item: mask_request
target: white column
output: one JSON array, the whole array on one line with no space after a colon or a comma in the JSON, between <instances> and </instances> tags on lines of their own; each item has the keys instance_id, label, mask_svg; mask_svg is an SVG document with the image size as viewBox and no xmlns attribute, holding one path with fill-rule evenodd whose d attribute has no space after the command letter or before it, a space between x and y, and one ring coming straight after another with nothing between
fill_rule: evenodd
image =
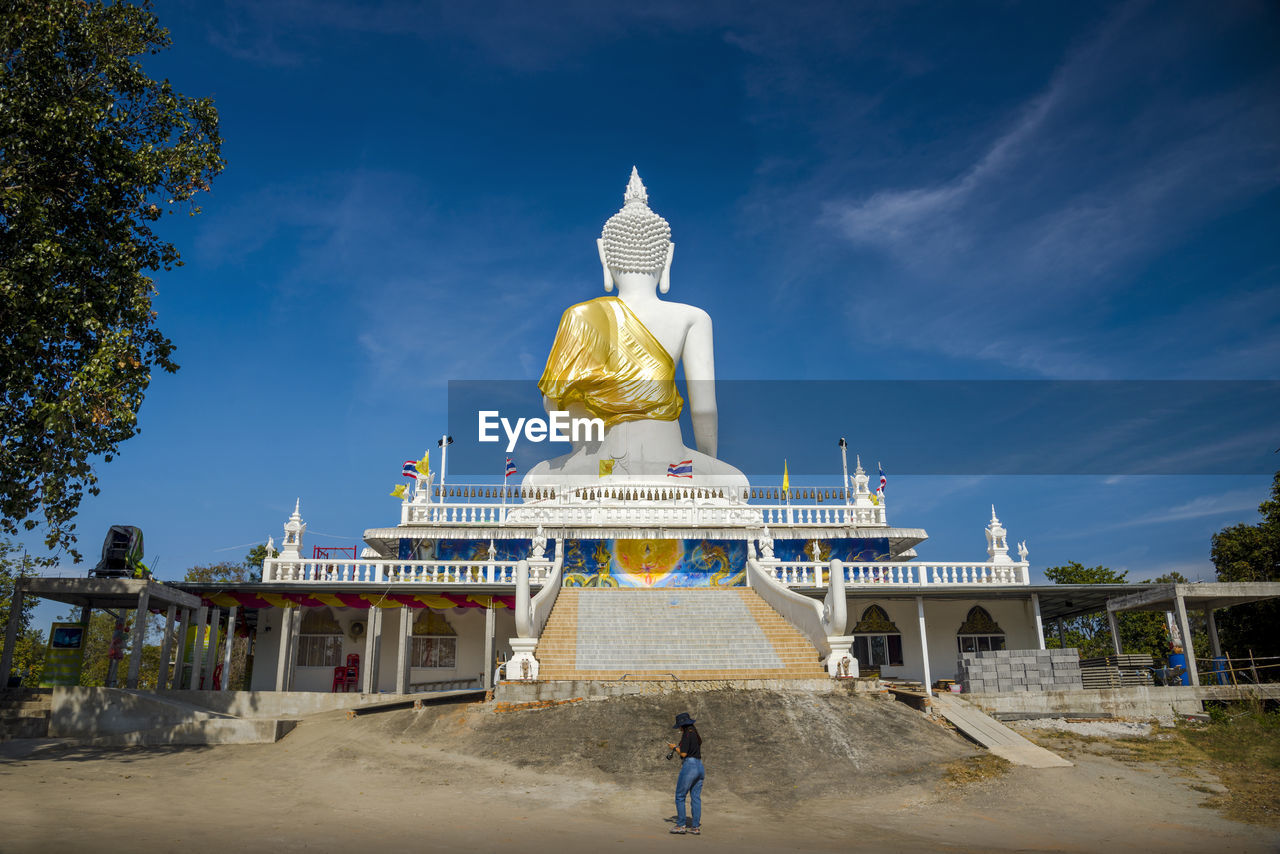
<instances>
[{"instance_id":1,"label":"white column","mask_svg":"<svg viewBox=\"0 0 1280 854\"><path fill-rule=\"evenodd\" d=\"M221 608L215 606L210 613L208 632L208 646L205 665L207 690L213 690L213 678L216 672L217 662L217 651L220 633Z\"/></svg>"},{"instance_id":2,"label":"white column","mask_svg":"<svg viewBox=\"0 0 1280 854\"><path fill-rule=\"evenodd\" d=\"M277 655L277 671L275 683L275 691L288 691L287 680L290 653L289 644L292 627L292 615L297 606L284 608L281 611Z\"/></svg>"},{"instance_id":3,"label":"white column","mask_svg":"<svg viewBox=\"0 0 1280 854\"><path fill-rule=\"evenodd\" d=\"M1200 683L1195 658L1195 652L1184 600L1178 585L1175 585L1175 603L1176 613L1180 628L1183 635L1185 657L1187 665L1187 670L1190 675L1192 686L1198 687Z\"/></svg>"},{"instance_id":4,"label":"white column","mask_svg":"<svg viewBox=\"0 0 1280 854\"><path fill-rule=\"evenodd\" d=\"M378 664L382 621L382 613L380 608L371 606L368 612L366 631L365 659L362 663L362 693L376 693L377 689Z\"/></svg>"},{"instance_id":5,"label":"white column","mask_svg":"<svg viewBox=\"0 0 1280 854\"><path fill-rule=\"evenodd\" d=\"M292 610L292 618L290 622L289 639L286 676L286 690L293 691L297 667L296 662L299 649L301 624L303 619L303 608L300 606Z\"/></svg>"},{"instance_id":6,"label":"white column","mask_svg":"<svg viewBox=\"0 0 1280 854\"><path fill-rule=\"evenodd\" d=\"M397 629L397 654L396 693L405 695L408 691L408 682L409 668L408 653L410 629L412 624L410 610L407 606L399 608L399 621Z\"/></svg>"},{"instance_id":7,"label":"white column","mask_svg":"<svg viewBox=\"0 0 1280 854\"><path fill-rule=\"evenodd\" d=\"M231 672L237 613L237 606L233 606L228 610L227 626L225 638L226 648L223 663L223 674L221 690L228 690Z\"/></svg>"},{"instance_id":8,"label":"white column","mask_svg":"<svg viewBox=\"0 0 1280 854\"><path fill-rule=\"evenodd\" d=\"M169 684L169 662L173 644L173 634L177 609L176 604L170 604L166 612L166 621L161 643L159 670L157 677L156 690L165 690Z\"/></svg>"},{"instance_id":9,"label":"white column","mask_svg":"<svg viewBox=\"0 0 1280 854\"><path fill-rule=\"evenodd\" d=\"M181 622L177 629L177 642L174 656L175 662L174 671L171 678L170 685L171 689L179 690L183 688L183 671L187 632L192 624L192 610L188 608L183 608Z\"/></svg>"},{"instance_id":10,"label":"white column","mask_svg":"<svg viewBox=\"0 0 1280 854\"><path fill-rule=\"evenodd\" d=\"M1043 651L1046 647L1045 644L1043 624L1038 595L1034 593L1030 596L1035 620L1039 649Z\"/></svg>"},{"instance_id":11,"label":"white column","mask_svg":"<svg viewBox=\"0 0 1280 854\"><path fill-rule=\"evenodd\" d=\"M1119 631L1117 614L1108 607L1107 613L1107 617L1109 628L1113 643L1113 648L1116 655L1123 655Z\"/></svg>"},{"instance_id":12,"label":"white column","mask_svg":"<svg viewBox=\"0 0 1280 854\"><path fill-rule=\"evenodd\" d=\"M484 656L485 668L482 686L486 691L492 691L495 662L494 655L495 616L492 599L490 598L489 605L486 610L485 621Z\"/></svg>"},{"instance_id":13,"label":"white column","mask_svg":"<svg viewBox=\"0 0 1280 854\"><path fill-rule=\"evenodd\" d=\"M924 686L927 694L932 696L931 678L925 616L923 602L923 597L917 596L916 598L918 613L919 631L922 649L923 675Z\"/></svg>"},{"instance_id":14,"label":"white column","mask_svg":"<svg viewBox=\"0 0 1280 854\"><path fill-rule=\"evenodd\" d=\"M203 648L206 632L206 622L208 614L208 606L202 606L197 609L195 626L196 630L193 641L192 658L192 668L188 687L192 690L200 689L200 679L204 660Z\"/></svg>"}]
</instances>

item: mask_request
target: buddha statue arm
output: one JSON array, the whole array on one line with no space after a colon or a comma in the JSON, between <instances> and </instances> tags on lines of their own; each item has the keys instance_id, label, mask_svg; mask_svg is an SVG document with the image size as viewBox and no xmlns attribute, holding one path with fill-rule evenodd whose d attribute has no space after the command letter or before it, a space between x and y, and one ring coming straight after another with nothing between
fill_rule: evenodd
<instances>
[{"instance_id":1,"label":"buddha statue arm","mask_svg":"<svg viewBox=\"0 0 1280 854\"><path fill-rule=\"evenodd\" d=\"M686 335L683 354L683 364L689 400L690 413L697 450L712 457L717 456L718 432L718 415L715 392L712 323L708 314L700 309L695 309L695 317Z\"/></svg>"}]
</instances>

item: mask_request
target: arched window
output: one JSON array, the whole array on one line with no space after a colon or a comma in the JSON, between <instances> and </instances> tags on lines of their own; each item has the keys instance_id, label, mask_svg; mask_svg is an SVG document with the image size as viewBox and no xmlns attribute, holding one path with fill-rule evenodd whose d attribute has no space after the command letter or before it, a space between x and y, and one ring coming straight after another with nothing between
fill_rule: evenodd
<instances>
[{"instance_id":1,"label":"arched window","mask_svg":"<svg viewBox=\"0 0 1280 854\"><path fill-rule=\"evenodd\" d=\"M1006 649L1005 632L994 620L986 609L980 606L974 606L968 613L966 619L957 632L958 651L963 653Z\"/></svg>"},{"instance_id":2,"label":"arched window","mask_svg":"<svg viewBox=\"0 0 1280 854\"><path fill-rule=\"evenodd\" d=\"M296 663L298 667L334 667L341 664L343 637L341 628L328 607L306 609L301 622Z\"/></svg>"},{"instance_id":3,"label":"arched window","mask_svg":"<svg viewBox=\"0 0 1280 854\"><path fill-rule=\"evenodd\" d=\"M414 621L412 629L411 667L452 669L456 667L456 632L443 615L429 609L423 609Z\"/></svg>"},{"instance_id":4,"label":"arched window","mask_svg":"<svg viewBox=\"0 0 1280 854\"><path fill-rule=\"evenodd\" d=\"M853 649L860 667L903 666L903 659L901 633L896 625L891 621L883 608L877 605L872 605L865 609L860 620L849 633L855 637Z\"/></svg>"}]
</instances>

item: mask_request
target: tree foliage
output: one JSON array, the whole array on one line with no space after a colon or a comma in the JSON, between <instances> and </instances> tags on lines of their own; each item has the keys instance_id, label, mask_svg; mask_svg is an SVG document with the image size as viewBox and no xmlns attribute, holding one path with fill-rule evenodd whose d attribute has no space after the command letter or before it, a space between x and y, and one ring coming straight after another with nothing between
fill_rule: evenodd
<instances>
[{"instance_id":1,"label":"tree foliage","mask_svg":"<svg viewBox=\"0 0 1280 854\"><path fill-rule=\"evenodd\" d=\"M40 567L48 565L49 560L35 558L18 549L8 540L0 539L0 649L4 644L5 634L13 602L14 583L20 578L35 575ZM14 673L25 677L24 684L31 684L32 679L38 679L43 667L46 642L44 632L31 626L31 616L36 601L28 596L24 601L19 624L13 659Z\"/></svg>"},{"instance_id":2,"label":"tree foliage","mask_svg":"<svg viewBox=\"0 0 1280 854\"><path fill-rule=\"evenodd\" d=\"M44 526L48 547L68 549L76 559L74 516L85 493L97 494L94 459L110 461L121 443L137 433L137 413L155 368L175 372L174 345L156 328L151 272L181 264L178 251L153 230L153 224L176 209L198 212L193 200L223 168L217 113L210 98L191 98L148 76L141 61L170 47L170 37L147 5L81 0L8 0L0 5L0 326L0 523L9 534Z\"/></svg>"},{"instance_id":3,"label":"tree foliage","mask_svg":"<svg viewBox=\"0 0 1280 854\"><path fill-rule=\"evenodd\" d=\"M1259 505L1261 521L1253 525L1240 524L1226 528L1214 535L1211 541L1211 558L1215 566L1217 579L1222 582L1280 582L1280 471L1274 475L1269 499ZM1280 656L1280 601L1270 600L1256 603L1237 605L1219 612L1215 617L1225 654L1243 656L1251 652L1256 656Z\"/></svg>"},{"instance_id":4,"label":"tree foliage","mask_svg":"<svg viewBox=\"0 0 1280 854\"><path fill-rule=\"evenodd\" d=\"M1121 646L1126 654L1148 654L1159 664L1165 660L1170 651L1170 638L1164 614L1152 612L1120 612L1117 617ZM1064 646L1077 648L1082 659L1115 654L1105 612L1084 615L1063 621ZM1086 567L1076 561L1065 565L1046 569L1045 576L1056 584L1127 584L1127 571L1117 571L1104 566ZM1208 655L1207 635L1196 631L1196 618L1189 615L1197 654L1203 657ZM1155 583L1184 583L1188 580L1176 572L1153 579ZM1059 648L1060 644L1055 632L1048 632L1046 647Z\"/></svg>"}]
</instances>

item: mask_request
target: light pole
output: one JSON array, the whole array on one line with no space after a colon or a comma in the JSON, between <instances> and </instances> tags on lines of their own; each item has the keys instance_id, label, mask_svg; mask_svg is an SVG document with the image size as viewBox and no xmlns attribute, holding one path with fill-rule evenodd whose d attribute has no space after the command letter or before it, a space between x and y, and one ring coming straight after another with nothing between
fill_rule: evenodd
<instances>
[{"instance_id":1,"label":"light pole","mask_svg":"<svg viewBox=\"0 0 1280 854\"><path fill-rule=\"evenodd\" d=\"M452 444L454 440L451 436L445 435L438 440L438 444L441 449L441 465L440 476L441 500L443 501L445 497L445 481L447 465L447 447Z\"/></svg>"}]
</instances>

